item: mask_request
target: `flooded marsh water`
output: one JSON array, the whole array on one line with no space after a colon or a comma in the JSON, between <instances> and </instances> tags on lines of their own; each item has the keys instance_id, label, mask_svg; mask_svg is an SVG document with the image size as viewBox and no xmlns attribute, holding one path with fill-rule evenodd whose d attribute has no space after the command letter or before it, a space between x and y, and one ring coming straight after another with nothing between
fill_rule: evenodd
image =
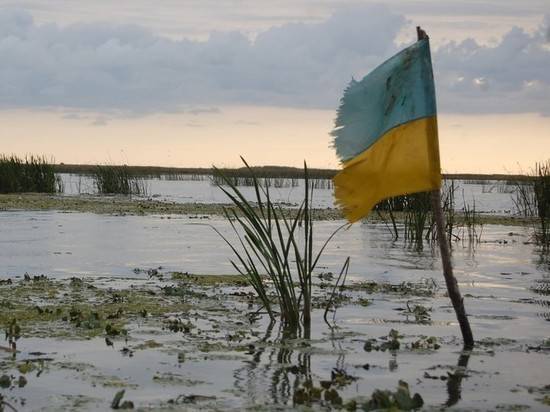
<instances>
[{"instance_id":1,"label":"flooded marsh water","mask_svg":"<svg viewBox=\"0 0 550 412\"><path fill-rule=\"evenodd\" d=\"M455 209L460 210L467 204L471 209L475 205L476 211L495 214L512 214L517 211L513 200L515 186L502 181L492 180L473 182L461 180L454 180ZM213 184L210 176L200 176L200 180L172 180L164 178L156 178L142 179L147 191L147 197L167 202L184 203L227 203L227 197L217 186ZM64 194L68 196L77 196L83 194L98 194L92 176L63 173L59 175L63 183ZM285 187L270 187L270 193L273 201L295 208L303 199L304 179L295 179L296 186L289 185ZM328 185L326 189L314 189L313 208L334 208L334 198L332 188ZM255 199L254 187L242 185L239 189L247 199L251 200ZM449 186L451 182L446 180L445 184Z\"/></svg>"},{"instance_id":2,"label":"flooded marsh water","mask_svg":"<svg viewBox=\"0 0 550 412\"><path fill-rule=\"evenodd\" d=\"M215 215L203 219L182 215L119 216L49 211L4 211L0 213L0 303L4 325L16 317L19 330L13 351L8 338L0 346L0 395L18 410L108 410L116 393L124 389L123 398L140 410L291 410L308 408L330 410L365 405L377 389L396 393L400 380L408 383L411 399L417 392L423 400L423 410L544 410L549 404L550 336L549 257L533 243L529 227L485 225L480 244L453 242L453 263L476 339L473 352L462 352L458 326L445 289L437 250L426 243L420 252L393 238L382 223L358 223L338 233L325 252L315 277L313 322L310 339L287 338L279 323L271 324L248 285L206 276L204 282L184 273L203 275L233 274L231 252L210 226L231 237L229 223ZM352 259L346 288L339 293L339 307L329 314L330 328L323 320L324 305L337 274L348 255ZM315 221L317 248L343 221Z\"/></svg>"}]
</instances>

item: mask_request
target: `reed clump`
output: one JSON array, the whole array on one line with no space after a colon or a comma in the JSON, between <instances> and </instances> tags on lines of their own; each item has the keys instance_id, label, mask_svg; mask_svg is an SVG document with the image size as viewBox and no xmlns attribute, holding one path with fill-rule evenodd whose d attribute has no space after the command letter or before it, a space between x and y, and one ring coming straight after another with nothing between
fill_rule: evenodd
<instances>
[{"instance_id":1,"label":"reed clump","mask_svg":"<svg viewBox=\"0 0 550 412\"><path fill-rule=\"evenodd\" d=\"M519 215L525 217L532 217L537 215L536 206L536 199L532 180L527 181L519 181L515 183L515 191L514 189L512 200Z\"/></svg>"},{"instance_id":2,"label":"reed clump","mask_svg":"<svg viewBox=\"0 0 550 412\"><path fill-rule=\"evenodd\" d=\"M132 174L127 166L96 165L93 176L94 183L99 194L105 194L139 195L143 196L147 195L147 187L144 180L141 178Z\"/></svg>"},{"instance_id":3,"label":"reed clump","mask_svg":"<svg viewBox=\"0 0 550 412\"><path fill-rule=\"evenodd\" d=\"M280 206L273 203L270 197L269 185L263 184L246 162L242 159L250 174L256 197L255 202L248 201L237 187L232 177L224 174L221 170L215 169L218 186L233 203L235 209L225 209L225 215L234 230L238 244L234 244L214 228L234 252L236 259L231 262L235 269L244 276L255 290L270 318L274 320L277 314L276 305L279 309L279 315L285 327L290 331L298 331L302 321L307 338L311 320L311 304L312 274L327 244L339 229L332 233L316 253L313 249L314 233L313 229L311 187L307 166L304 163L304 198L298 210L290 218ZM275 297L268 291L268 281L274 285Z\"/></svg>"},{"instance_id":4,"label":"reed clump","mask_svg":"<svg viewBox=\"0 0 550 412\"><path fill-rule=\"evenodd\" d=\"M23 158L13 155L9 156L5 155L0 155L0 193L14 193L27 192L50 193L58 193L63 191L63 187L61 179L57 176L53 165L53 161L49 161L43 156L28 155Z\"/></svg>"},{"instance_id":5,"label":"reed clump","mask_svg":"<svg viewBox=\"0 0 550 412\"><path fill-rule=\"evenodd\" d=\"M546 248L550 247L550 159L545 162L537 163L528 178L516 182L515 187L514 195L512 199L519 215L526 217L535 217L537 221L534 230L534 235L535 241Z\"/></svg>"},{"instance_id":6,"label":"reed clump","mask_svg":"<svg viewBox=\"0 0 550 412\"><path fill-rule=\"evenodd\" d=\"M409 194L386 199L381 202L375 207L375 211L384 222L395 240L402 237L406 244L418 250L423 250L424 241L428 241L432 242L437 240L433 218L431 203L430 192L418 192L420 193ZM454 209L455 183L452 181L442 187L442 195L443 203L442 207L446 217L446 231L449 241L458 237L453 233L456 229L456 219Z\"/></svg>"},{"instance_id":7,"label":"reed clump","mask_svg":"<svg viewBox=\"0 0 550 412\"><path fill-rule=\"evenodd\" d=\"M463 232L462 241L467 237L469 245L474 245L481 242L481 238L483 230L483 223L480 217L479 213L476 209L475 202L474 198L472 205L466 203L463 193L464 208L463 206Z\"/></svg>"},{"instance_id":8,"label":"reed clump","mask_svg":"<svg viewBox=\"0 0 550 412\"><path fill-rule=\"evenodd\" d=\"M535 170L535 175L533 183L533 188L535 199L537 216L538 218L538 227L535 233L537 241L547 248L550 246L550 160L536 165Z\"/></svg>"}]
</instances>

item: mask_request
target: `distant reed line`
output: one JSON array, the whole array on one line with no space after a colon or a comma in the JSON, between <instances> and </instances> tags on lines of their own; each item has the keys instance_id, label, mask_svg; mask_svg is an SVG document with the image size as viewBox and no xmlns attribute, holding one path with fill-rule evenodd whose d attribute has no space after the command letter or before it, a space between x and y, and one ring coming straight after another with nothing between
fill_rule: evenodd
<instances>
[{"instance_id":1,"label":"distant reed line","mask_svg":"<svg viewBox=\"0 0 550 412\"><path fill-rule=\"evenodd\" d=\"M172 176L174 180L193 180L193 175L199 180L206 180L205 176L211 176L215 174L212 168L171 167L151 166L137 166L127 165L128 172L133 175L145 178L157 178L169 180ZM303 170L299 168L283 166L251 166L250 170L245 168L218 168L224 175L229 176L250 177L252 172L258 178L275 178L279 177L301 179L303 178ZM505 181L514 182L532 180L532 176L525 174L517 174L513 175L503 174L443 174L445 180L463 180L467 184L474 183L481 184L490 180L497 181ZM92 164L87 165L79 164L62 164L54 164L55 173L89 174L90 175L94 173L94 168L97 166ZM337 174L339 170L333 169L309 168L310 178L317 179L331 179Z\"/></svg>"}]
</instances>

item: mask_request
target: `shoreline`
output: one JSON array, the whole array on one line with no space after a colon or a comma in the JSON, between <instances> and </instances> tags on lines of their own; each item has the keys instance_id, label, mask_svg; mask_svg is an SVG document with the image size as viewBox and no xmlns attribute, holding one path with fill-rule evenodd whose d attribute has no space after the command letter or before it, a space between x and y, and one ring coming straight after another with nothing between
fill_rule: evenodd
<instances>
[{"instance_id":1,"label":"shoreline","mask_svg":"<svg viewBox=\"0 0 550 412\"><path fill-rule=\"evenodd\" d=\"M0 194L0 211L4 212L13 211L49 211L89 213L112 215L185 215L207 217L213 216L224 217L224 208L230 210L235 209L232 204L204 203L183 203L167 202L122 196L105 196L89 195L69 196L34 193L18 193L14 194ZM537 219L511 215L499 215L480 212L477 216L480 224L495 224L513 226L525 226L535 224ZM320 209L313 209L314 220L323 221L344 220L342 212L336 208L328 208ZM368 218L368 222L384 222L384 216L374 213ZM464 215L460 212L455 212L456 224L460 225L464 224ZM404 216L400 213L395 213L397 222L402 222ZM294 209L283 206L282 209L291 215Z\"/></svg>"}]
</instances>

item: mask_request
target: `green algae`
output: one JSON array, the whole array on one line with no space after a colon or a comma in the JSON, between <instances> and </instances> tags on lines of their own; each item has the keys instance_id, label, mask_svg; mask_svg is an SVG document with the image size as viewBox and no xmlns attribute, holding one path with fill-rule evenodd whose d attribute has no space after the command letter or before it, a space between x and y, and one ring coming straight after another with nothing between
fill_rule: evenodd
<instances>
[{"instance_id":1,"label":"green algae","mask_svg":"<svg viewBox=\"0 0 550 412\"><path fill-rule=\"evenodd\" d=\"M178 272L173 272L171 276L173 280L181 281L186 283L190 283L199 286L218 286L222 285L227 286L248 286L249 284L244 276L236 275L215 275L193 274Z\"/></svg>"},{"instance_id":2,"label":"green algae","mask_svg":"<svg viewBox=\"0 0 550 412\"><path fill-rule=\"evenodd\" d=\"M397 284L386 282L365 281L361 282L355 282L341 287L342 290L356 291L365 292L371 294L376 293L389 294L393 294L405 296L430 297L434 296L439 288L437 283L432 279L425 279L424 281L418 282L404 282Z\"/></svg>"},{"instance_id":3,"label":"green algae","mask_svg":"<svg viewBox=\"0 0 550 412\"><path fill-rule=\"evenodd\" d=\"M0 326L8 332L14 330L14 320L19 334L40 337L89 338L100 335L118 336L126 334L125 325L134 320L149 317L161 316L169 312L186 312L191 307L176 296L167 296L147 287L134 287L116 291L93 286L89 281L73 279L69 281L42 279L35 281L22 281L0 286L0 308L10 309L0 311Z\"/></svg>"}]
</instances>

